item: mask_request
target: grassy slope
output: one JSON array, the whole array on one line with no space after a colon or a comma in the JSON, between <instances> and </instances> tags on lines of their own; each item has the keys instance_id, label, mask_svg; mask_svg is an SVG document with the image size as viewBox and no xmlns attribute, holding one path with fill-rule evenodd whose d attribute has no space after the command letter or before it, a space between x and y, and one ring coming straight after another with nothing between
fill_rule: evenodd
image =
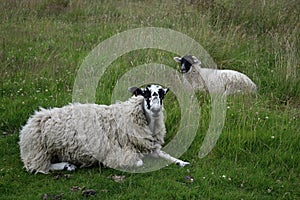
<instances>
[{"instance_id":1,"label":"grassy slope","mask_svg":"<svg viewBox=\"0 0 300 200\"><path fill-rule=\"evenodd\" d=\"M112 1L98 3L87 1L59 1L55 0L39 1L13 1L1 0L0 42L1 95L0 106L0 199L41 199L44 193L57 194L63 193L63 199L82 199L81 191L74 192L69 189L73 186L92 188L97 191L97 196L105 199L200 199L296 199L300 197L299 168L298 164L300 159L299 134L300 121L299 36L299 6L296 1L269 1L265 4L252 0L247 3L238 0L220 1L194 1L187 3L129 2L125 3ZM229 98L226 121L222 134L216 146L210 154L201 160L197 156L208 126L210 101L207 96L199 94L202 114L198 133L192 145L182 158L191 161L193 166L181 169L176 166L171 165L161 170L144 174L130 174L110 169L82 169L67 178L55 178L62 173L47 175L29 175L23 169L19 157L18 132L27 119L39 106L48 107L61 106L71 102L72 89L77 70L85 57L97 44L115 34L125 30L145 26L154 26L170 28L186 34L198 41L208 51L220 68L228 68L242 71L251 77L258 85L259 91L256 97L241 96ZM98 88L97 101L108 103L115 82L129 67L153 61L176 67L171 54L156 50L143 50L122 56L113 63L114 67L106 73ZM167 128L170 133L176 132L178 117L178 105L173 100L174 96L170 95L165 104L168 114ZM114 182L110 177L116 174L128 177L121 183ZM184 181L187 175L193 176L196 180L192 183ZM173 136L168 134L167 141Z\"/></svg>"}]
</instances>

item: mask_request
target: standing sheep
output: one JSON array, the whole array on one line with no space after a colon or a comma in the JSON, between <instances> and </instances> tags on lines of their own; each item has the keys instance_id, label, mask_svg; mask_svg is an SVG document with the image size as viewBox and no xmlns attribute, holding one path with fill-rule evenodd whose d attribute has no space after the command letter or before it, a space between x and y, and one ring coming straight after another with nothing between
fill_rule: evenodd
<instances>
[{"instance_id":1,"label":"standing sheep","mask_svg":"<svg viewBox=\"0 0 300 200\"><path fill-rule=\"evenodd\" d=\"M131 167L144 165L142 159L145 154L149 154L157 156L173 162L181 166L190 164L175 158L166 153L161 150L163 144L166 131L164 121L162 101L168 90L156 85L149 85L145 88L141 88L133 87L129 90L135 95L128 100L111 105L83 104L78 103L68 105L61 108L46 109L42 109L34 114L28 121L21 131L19 144L21 153L21 158L27 171L38 173L47 173L51 170L63 170L74 171L77 165L84 167L99 163L112 168L121 167Z\"/></svg>"},{"instance_id":2,"label":"standing sheep","mask_svg":"<svg viewBox=\"0 0 300 200\"><path fill-rule=\"evenodd\" d=\"M216 93L220 94L231 95L242 92L243 93L256 93L257 87L253 81L246 75L236 71L232 70L222 70L206 68L201 68L201 61L194 56L186 55L181 58L177 57L173 57L175 61L181 64L181 71L184 75L187 80L192 86L195 89L206 92Z\"/></svg>"}]
</instances>

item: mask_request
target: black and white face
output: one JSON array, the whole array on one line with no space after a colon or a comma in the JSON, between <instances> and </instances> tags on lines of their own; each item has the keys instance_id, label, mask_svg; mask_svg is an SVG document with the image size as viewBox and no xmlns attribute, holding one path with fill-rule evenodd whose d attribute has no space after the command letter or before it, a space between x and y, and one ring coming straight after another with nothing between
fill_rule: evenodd
<instances>
[{"instance_id":1,"label":"black and white face","mask_svg":"<svg viewBox=\"0 0 300 200\"><path fill-rule=\"evenodd\" d=\"M164 98L164 97L169 90L168 88L164 88L159 85L147 85L147 87L145 88L139 88L133 87L134 89L131 88L130 91L136 96L141 95L145 98L144 103L144 108L146 112L154 114L154 115L159 113L162 109L162 101Z\"/></svg>"},{"instance_id":2,"label":"black and white face","mask_svg":"<svg viewBox=\"0 0 300 200\"><path fill-rule=\"evenodd\" d=\"M201 64L201 62L194 56L187 55L185 56L181 57L183 58L178 57L174 57L174 59L178 64L179 62L181 66L180 70L182 73L186 73L190 71L192 67L193 64Z\"/></svg>"}]
</instances>

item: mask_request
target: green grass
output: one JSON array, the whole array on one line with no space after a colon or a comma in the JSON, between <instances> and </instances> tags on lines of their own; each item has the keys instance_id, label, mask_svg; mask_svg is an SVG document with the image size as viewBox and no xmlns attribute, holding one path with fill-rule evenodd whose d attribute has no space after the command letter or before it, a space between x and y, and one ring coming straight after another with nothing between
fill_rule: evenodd
<instances>
[{"instance_id":1,"label":"green grass","mask_svg":"<svg viewBox=\"0 0 300 200\"><path fill-rule=\"evenodd\" d=\"M41 199L44 194L62 195L62 199L84 199L80 191L71 191L72 186L84 187L96 190L97 196L90 199L300 199L300 194L300 144L300 111L299 18L300 6L297 0L285 1L242 1L238 0L214 1L197 0L178 3L171 1L100 1L91 1L47 0L19 1L1 0L0 27L0 94L0 199ZM198 153L207 130L210 117L210 97L203 94L197 94L201 109L200 125L196 136L188 151L180 158L191 162L192 166L186 168L170 165L158 171L139 174L132 174L106 168L98 168L80 169L68 178L63 175L67 172L58 172L47 175L30 175L23 169L17 142L20 129L32 113L40 107L59 107L72 102L72 91L76 73L84 59L93 48L106 39L116 34L129 29L149 26L169 28L186 34L197 41L208 51L220 68L237 70L247 74L259 87L257 95L231 97L227 99L227 109L225 125L217 144L209 155L202 159L198 159ZM159 50L149 49L127 53L114 61L99 83L96 96L98 103L109 103L113 89L118 79L134 66L154 62L160 63L177 68L172 59L173 54ZM165 105L168 115L166 123L168 133L166 138L167 142L171 140L178 128L180 117L179 105L174 94L166 96ZM126 179L119 183L112 179L112 175L125 175ZM194 182L185 181L185 176L194 176Z\"/></svg>"}]
</instances>

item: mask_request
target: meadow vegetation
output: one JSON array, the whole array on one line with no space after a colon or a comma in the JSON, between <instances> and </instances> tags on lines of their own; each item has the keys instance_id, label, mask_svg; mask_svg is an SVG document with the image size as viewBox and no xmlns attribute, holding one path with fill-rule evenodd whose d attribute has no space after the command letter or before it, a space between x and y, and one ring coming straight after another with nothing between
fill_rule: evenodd
<instances>
[{"instance_id":1,"label":"meadow vegetation","mask_svg":"<svg viewBox=\"0 0 300 200\"><path fill-rule=\"evenodd\" d=\"M300 5L298 0L285 1L281 0L251 0L247 1L237 0L142 1L34 0L0 0L0 95L0 199L40 199L44 198L81 199L85 198L104 199L300 199L300 193L300 76L300 57L299 53L300 41ZM210 117L210 96L201 93L197 94L201 112L200 125L196 136L191 146L181 158L191 162L192 166L181 168L175 165L170 165L158 171L136 174L123 172L112 169L96 167L87 169L79 169L76 173L56 172L47 175L37 174L28 174L22 167L18 144L19 131L31 114L40 107L59 107L72 102L72 90L77 70L90 51L101 42L120 32L139 27L163 27L181 32L194 39L204 47L221 69L234 69L247 74L258 86L257 95L240 95L227 98L227 109L225 125L217 144L209 155L200 160L198 153L207 130ZM171 53L155 49L145 49L131 52L120 57L112 63L99 83L97 90L97 103L109 104L114 86L122 75L135 66L152 62L161 63L178 69ZM171 93L165 99L165 108L167 112L167 142L171 140L177 130L180 119L180 109L175 95ZM83 196L84 188L95 190L96 196ZM120 181L114 176L126 177Z\"/></svg>"}]
</instances>

